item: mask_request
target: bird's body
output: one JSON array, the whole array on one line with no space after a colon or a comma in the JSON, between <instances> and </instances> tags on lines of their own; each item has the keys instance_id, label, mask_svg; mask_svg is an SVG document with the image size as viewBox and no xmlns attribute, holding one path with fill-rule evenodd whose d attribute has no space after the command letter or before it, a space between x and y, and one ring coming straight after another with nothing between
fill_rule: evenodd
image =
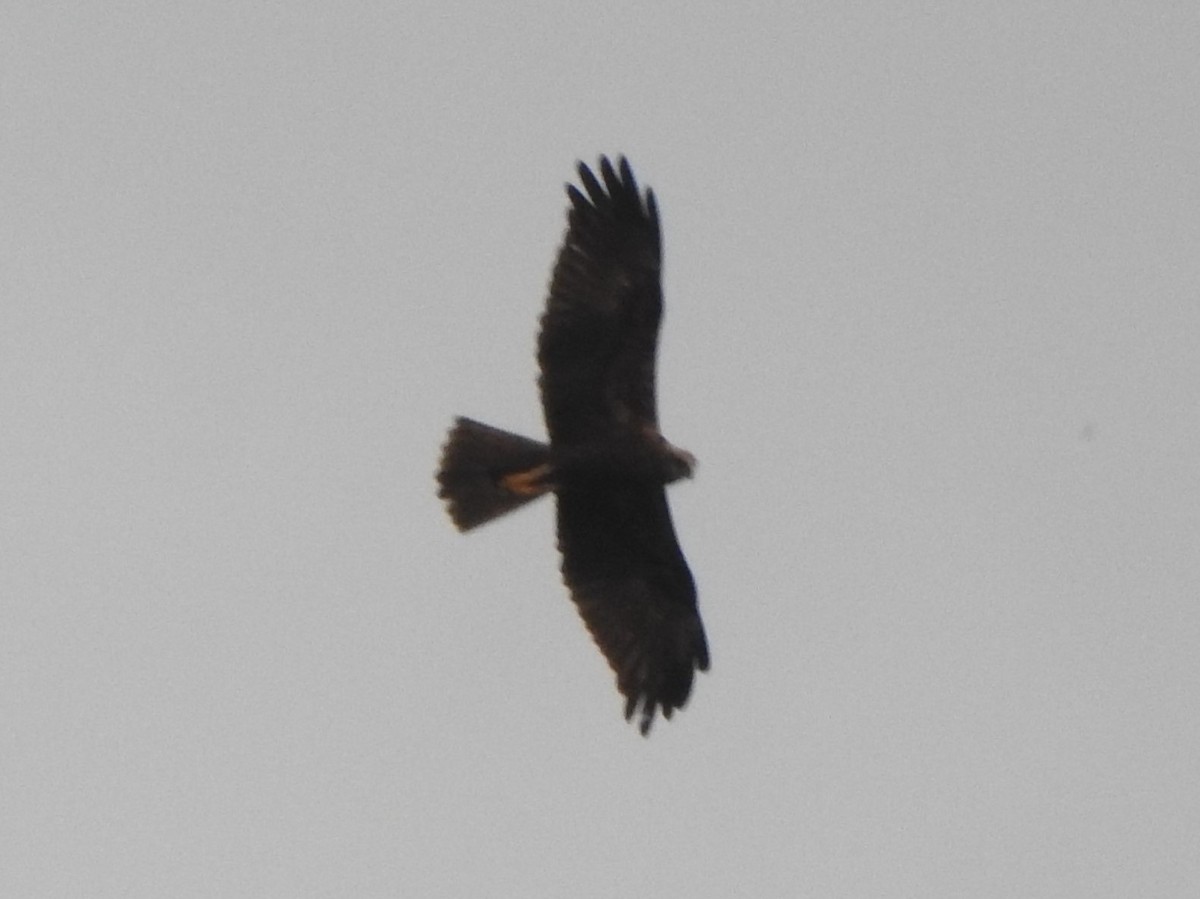
<instances>
[{"instance_id":1,"label":"bird's body","mask_svg":"<svg viewBox=\"0 0 1200 899\"><path fill-rule=\"evenodd\" d=\"M627 719L639 712L639 728L646 734L658 709L667 718L688 699L695 670L708 670L708 647L697 609L695 585L677 541L665 495L665 486L694 472L694 458L672 445L659 433L655 394L655 361L662 310L660 229L654 193L641 194L626 160L616 169L602 156L599 180L585 164L578 169L584 192L569 184L568 230L555 266L538 342L539 383L550 442L542 443L465 418L457 419L445 446L437 480L455 526L467 531L550 491L556 495L558 537L564 579L588 628L616 673Z\"/></svg>"}]
</instances>

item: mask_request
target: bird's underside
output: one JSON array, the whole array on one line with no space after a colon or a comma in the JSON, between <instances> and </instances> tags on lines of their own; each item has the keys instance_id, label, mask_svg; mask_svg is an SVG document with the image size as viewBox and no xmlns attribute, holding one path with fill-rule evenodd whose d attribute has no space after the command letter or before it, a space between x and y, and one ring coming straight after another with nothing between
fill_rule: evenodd
<instances>
[{"instance_id":1,"label":"bird's underside","mask_svg":"<svg viewBox=\"0 0 1200 899\"><path fill-rule=\"evenodd\" d=\"M627 720L637 715L640 731L646 735L657 712L668 718L688 700L696 670L708 670L710 654L697 608L694 582L676 538L665 493L665 485L692 474L694 459L664 440L658 430L654 390L657 336L662 310L660 279L661 245L657 208L652 191L641 195L628 163L622 158L617 169L602 156L597 177L582 163L578 170L583 190L569 185L568 229L555 267L538 343L539 382L550 441L540 442L466 418L457 418L446 440L437 479L450 516L459 530L471 530L550 492L556 495L557 531L564 580L589 631L616 674Z\"/></svg>"}]
</instances>

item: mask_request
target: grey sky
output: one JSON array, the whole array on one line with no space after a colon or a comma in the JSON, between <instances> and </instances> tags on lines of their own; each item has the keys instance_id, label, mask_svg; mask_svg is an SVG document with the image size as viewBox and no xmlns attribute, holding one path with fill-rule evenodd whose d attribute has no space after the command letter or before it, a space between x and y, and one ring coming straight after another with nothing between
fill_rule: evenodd
<instances>
[{"instance_id":1,"label":"grey sky","mask_svg":"<svg viewBox=\"0 0 1200 899\"><path fill-rule=\"evenodd\" d=\"M0 593L0 894L7 896L457 896L1187 897L1200 885L1200 660L1200 53L1200 16L1192 3L802 4L310 4L7 4L0 36ZM456 412L538 435L533 339L576 160L623 152L661 200L668 308L659 373L664 432L700 458L698 478L671 490L679 535L696 574L714 662L686 710L644 740L620 719L621 700L559 582L549 502L463 538L434 499L432 474L443 432Z\"/></svg>"}]
</instances>

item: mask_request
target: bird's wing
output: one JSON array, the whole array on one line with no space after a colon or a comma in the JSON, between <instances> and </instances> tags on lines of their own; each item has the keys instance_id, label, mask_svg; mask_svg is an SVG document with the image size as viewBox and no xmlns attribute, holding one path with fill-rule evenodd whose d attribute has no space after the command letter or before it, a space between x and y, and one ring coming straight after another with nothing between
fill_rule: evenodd
<instances>
[{"instance_id":1,"label":"bird's wing","mask_svg":"<svg viewBox=\"0 0 1200 899\"><path fill-rule=\"evenodd\" d=\"M709 658L707 643L697 608L694 582L677 541L663 487L654 485L608 483L578 486L558 492L558 538L565 581L589 631L616 674L618 688L626 699L626 720L638 713L641 732L646 734L658 709L669 719L674 710L683 706L690 694L695 670L708 670Z\"/></svg>"},{"instance_id":2,"label":"bird's wing","mask_svg":"<svg viewBox=\"0 0 1200 899\"><path fill-rule=\"evenodd\" d=\"M606 157L600 157L599 180L584 163L578 169L582 189L569 185L568 228L554 268L537 346L544 414L552 443L579 444L613 438L615 429L656 429L655 358L662 311L661 242L658 214L652 190L642 195L627 160L620 158L616 170Z\"/></svg>"}]
</instances>

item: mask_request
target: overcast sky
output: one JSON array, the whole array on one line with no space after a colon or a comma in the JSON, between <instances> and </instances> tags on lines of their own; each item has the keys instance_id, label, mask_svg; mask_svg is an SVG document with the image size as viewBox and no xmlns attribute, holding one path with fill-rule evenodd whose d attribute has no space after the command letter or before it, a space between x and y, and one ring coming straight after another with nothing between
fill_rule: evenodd
<instances>
[{"instance_id":1,"label":"overcast sky","mask_svg":"<svg viewBox=\"0 0 1200 899\"><path fill-rule=\"evenodd\" d=\"M0 895L16 897L728 897L1192 897L1200 887L1200 14L1194 2L463 4L404 1L384 4L5 3L0 35ZM454 413L541 436L533 341L576 162L625 152L663 211L667 305L658 390L665 435L700 458L697 478L670 490L678 533L696 576L714 662L684 711L641 739L560 582L549 501L463 537L433 495L438 449Z\"/></svg>"}]
</instances>

